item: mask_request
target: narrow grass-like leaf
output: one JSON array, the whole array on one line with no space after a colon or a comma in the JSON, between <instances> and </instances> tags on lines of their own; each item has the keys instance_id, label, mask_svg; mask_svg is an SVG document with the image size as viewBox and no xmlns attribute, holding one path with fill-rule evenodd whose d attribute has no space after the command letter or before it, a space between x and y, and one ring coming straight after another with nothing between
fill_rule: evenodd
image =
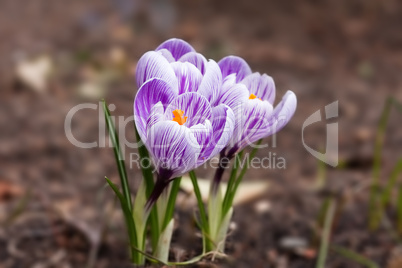
<instances>
[{"instance_id":1,"label":"narrow grass-like leaf","mask_svg":"<svg viewBox=\"0 0 402 268\"><path fill-rule=\"evenodd\" d=\"M393 106L400 112L402 112L402 104L398 102L395 98L389 97L386 101L382 112L377 130L374 152L373 175L370 193L369 202L369 226L370 230L376 230L380 224L384 209L383 197L380 192L380 182L381 160L382 150L384 142L385 133L387 125L392 106ZM386 196L389 193L385 193Z\"/></svg>"},{"instance_id":2,"label":"narrow grass-like leaf","mask_svg":"<svg viewBox=\"0 0 402 268\"><path fill-rule=\"evenodd\" d=\"M316 268L325 268L325 264L328 252L329 243L332 229L332 225L336 209L336 201L333 199L331 199L327 209L326 214L323 232L322 235L321 242L316 265Z\"/></svg>"},{"instance_id":3,"label":"narrow grass-like leaf","mask_svg":"<svg viewBox=\"0 0 402 268\"><path fill-rule=\"evenodd\" d=\"M355 252L350 250L343 247L332 245L331 248L332 250L346 258L351 260L368 268L379 268L379 264L378 266L376 263L369 259Z\"/></svg>"},{"instance_id":4,"label":"narrow grass-like leaf","mask_svg":"<svg viewBox=\"0 0 402 268\"><path fill-rule=\"evenodd\" d=\"M110 115L110 112L105 101L103 99L103 106L105 117L105 121L109 132L109 136L114 148L114 152L116 161L118 168L124 197L127 204L126 205L131 212L132 209L132 204L130 191L127 176L124 160L124 156L122 154L117 133L113 122Z\"/></svg>"},{"instance_id":5,"label":"narrow grass-like leaf","mask_svg":"<svg viewBox=\"0 0 402 268\"><path fill-rule=\"evenodd\" d=\"M318 171L315 188L318 190L322 189L326 185L326 181L327 175L326 177L327 168L326 163L322 161L318 161Z\"/></svg>"},{"instance_id":6,"label":"narrow grass-like leaf","mask_svg":"<svg viewBox=\"0 0 402 268\"><path fill-rule=\"evenodd\" d=\"M190 176L194 191L196 197L199 210L201 223L200 224L200 228L202 232L203 244L203 250L205 250L205 248L209 248L212 246L208 244L212 243L211 242L208 236L209 236L209 226L204 204L202 198L201 192L198 184L197 177L194 171L195 170L193 170L189 172L189 176Z\"/></svg>"},{"instance_id":7,"label":"narrow grass-like leaf","mask_svg":"<svg viewBox=\"0 0 402 268\"><path fill-rule=\"evenodd\" d=\"M120 202L125 220L127 226L127 230L129 235L130 249L132 260L134 263L139 264L139 259L142 257L132 248L137 248L137 241L136 228L135 224L133 220L132 213L131 209L127 206L127 201L124 196L120 191L117 186L106 177L105 178L107 182L114 192L116 196L117 196Z\"/></svg>"},{"instance_id":8,"label":"narrow grass-like leaf","mask_svg":"<svg viewBox=\"0 0 402 268\"><path fill-rule=\"evenodd\" d=\"M388 98L385 103L381 116L377 130L377 133L375 143L374 153L373 174L369 200L369 227L371 231L377 229L382 217L382 208L380 208L379 199L379 187L381 163L381 157L384 140L385 132L389 116L393 102L391 98Z\"/></svg>"},{"instance_id":9,"label":"narrow grass-like leaf","mask_svg":"<svg viewBox=\"0 0 402 268\"><path fill-rule=\"evenodd\" d=\"M383 207L384 206L389 205L391 201L392 190L395 188L398 176L401 175L402 175L402 157L397 163L392 171L389 179L385 188L382 193L382 198L381 198Z\"/></svg>"},{"instance_id":10,"label":"narrow grass-like leaf","mask_svg":"<svg viewBox=\"0 0 402 268\"><path fill-rule=\"evenodd\" d=\"M237 176L238 167L240 166L242 157L243 157L243 152L245 151L241 151L240 153L235 156L235 162L232 168L232 170L229 179L227 188L224 196L223 205L223 212L226 213L230 209L231 205L230 203L229 205L229 201L232 191L233 193L233 189L232 189L235 183Z\"/></svg>"},{"instance_id":11,"label":"narrow grass-like leaf","mask_svg":"<svg viewBox=\"0 0 402 268\"><path fill-rule=\"evenodd\" d=\"M2 224L2 225L7 226L8 226L11 224L23 213L27 206L29 202L29 200L31 196L31 192L29 191L27 191L25 195L22 198L12 210Z\"/></svg>"},{"instance_id":12,"label":"narrow grass-like leaf","mask_svg":"<svg viewBox=\"0 0 402 268\"><path fill-rule=\"evenodd\" d=\"M326 214L328 210L331 200L332 197L327 197L322 203L316 219L316 225L317 229L321 231L323 229L325 221ZM319 234L318 232L314 232L312 240L313 247L314 246L318 247L319 243Z\"/></svg>"},{"instance_id":13,"label":"narrow grass-like leaf","mask_svg":"<svg viewBox=\"0 0 402 268\"><path fill-rule=\"evenodd\" d=\"M165 216L162 227L162 231L167 227L173 217L173 214L177 196L178 192L179 192L180 186L181 177L178 177L173 180L169 196L168 197L168 201L166 209Z\"/></svg>"},{"instance_id":14,"label":"narrow grass-like leaf","mask_svg":"<svg viewBox=\"0 0 402 268\"><path fill-rule=\"evenodd\" d=\"M161 232L157 246L155 253L154 252L155 257L164 262L168 262L169 252L172 234L173 233L174 221L173 217Z\"/></svg>"},{"instance_id":15,"label":"narrow grass-like leaf","mask_svg":"<svg viewBox=\"0 0 402 268\"><path fill-rule=\"evenodd\" d=\"M222 215L224 216L230 208L231 206L232 208L233 201L236 194L238 188L246 172L247 171L251 161L254 157L258 149L258 144L259 146L263 140L261 139L257 142L256 146L257 144L256 148L255 146L248 157L246 154L247 159L246 164L243 166L241 171L233 186L229 196L228 201L225 208L224 207L225 210Z\"/></svg>"},{"instance_id":16,"label":"narrow grass-like leaf","mask_svg":"<svg viewBox=\"0 0 402 268\"><path fill-rule=\"evenodd\" d=\"M140 157L141 169L144 181L145 181L146 196L149 198L152 192L154 187L154 183L152 169L151 161L147 150L139 135L137 130L135 126L134 127L136 135L137 143L139 145L138 150ZM158 221L157 208L154 206L151 211L148 219L150 227L151 240L152 248L155 249L159 239L159 234L160 234L158 225Z\"/></svg>"},{"instance_id":17,"label":"narrow grass-like leaf","mask_svg":"<svg viewBox=\"0 0 402 268\"><path fill-rule=\"evenodd\" d=\"M402 183L399 187L398 191L397 206L397 230L400 235L402 234Z\"/></svg>"}]
</instances>

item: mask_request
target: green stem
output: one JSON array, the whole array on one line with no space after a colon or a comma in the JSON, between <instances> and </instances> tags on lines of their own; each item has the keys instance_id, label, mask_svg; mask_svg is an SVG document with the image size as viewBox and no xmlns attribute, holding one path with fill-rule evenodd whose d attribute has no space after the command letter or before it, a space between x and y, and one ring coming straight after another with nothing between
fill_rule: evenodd
<instances>
[{"instance_id":1,"label":"green stem","mask_svg":"<svg viewBox=\"0 0 402 268\"><path fill-rule=\"evenodd\" d=\"M119 199L123 208L125 208L124 214L129 235L131 259L133 263L138 264L142 264L143 259L138 252L134 250L133 246L138 247L138 243L136 233L135 225L132 218L132 203L130 190L125 165L124 158L122 154L118 137L115 127L110 115L110 112L105 101L103 99L103 108L105 117L105 121L108 129L110 139L113 145L115 158L118 169L120 179L122 187L123 193ZM115 193L119 192L117 188L114 189ZM111 185L110 181L107 182Z\"/></svg>"},{"instance_id":2,"label":"green stem","mask_svg":"<svg viewBox=\"0 0 402 268\"><path fill-rule=\"evenodd\" d=\"M335 200L331 200L329 206L327 210L326 215L323 232L322 236L321 243L318 255L318 259L317 261L316 268L325 268L325 264L328 252L330 237L332 229L332 224L336 209L336 202Z\"/></svg>"},{"instance_id":3,"label":"green stem","mask_svg":"<svg viewBox=\"0 0 402 268\"><path fill-rule=\"evenodd\" d=\"M178 177L173 180L170 192L168 196L168 201L165 214L164 220L163 222L161 231L163 231L169 223L173 217L173 214L176 200L180 187L181 177Z\"/></svg>"},{"instance_id":4,"label":"green stem","mask_svg":"<svg viewBox=\"0 0 402 268\"><path fill-rule=\"evenodd\" d=\"M149 198L154 188L154 184L152 169L148 152L141 139L135 126L134 128L136 136L137 144L139 144L138 150L140 157L141 169L143 177L146 187L146 194L147 198ZM157 209L155 206L151 211L148 220L150 227L151 242L153 250L154 250L158 242L159 236L160 235L158 225L158 220Z\"/></svg>"},{"instance_id":5,"label":"green stem","mask_svg":"<svg viewBox=\"0 0 402 268\"><path fill-rule=\"evenodd\" d=\"M223 211L223 215L225 215L230 207L232 207L233 201L235 197L237 190L244 176L247 171L251 161L255 155L258 149L258 145L260 145L262 141L262 139L261 139L257 142L257 146L256 148L255 146L247 159L247 162L245 166L244 165L240 173L240 174L237 179L234 183L233 188L230 192L229 200L225 209L225 211Z\"/></svg>"},{"instance_id":6,"label":"green stem","mask_svg":"<svg viewBox=\"0 0 402 268\"><path fill-rule=\"evenodd\" d=\"M339 254L364 266L368 268L379 268L379 266L375 263L369 259L355 252L345 248L333 245L332 244L331 249L334 251Z\"/></svg>"},{"instance_id":7,"label":"green stem","mask_svg":"<svg viewBox=\"0 0 402 268\"><path fill-rule=\"evenodd\" d=\"M189 173L193 187L195 195L196 195L197 202L200 214L201 226L202 235L203 239L204 249L206 248L208 249L212 248L212 245L209 236L209 228L208 221L200 189L198 184L196 175L194 171L190 171Z\"/></svg>"},{"instance_id":8,"label":"green stem","mask_svg":"<svg viewBox=\"0 0 402 268\"><path fill-rule=\"evenodd\" d=\"M377 131L374 152L373 175L370 193L369 202L369 227L371 231L377 229L379 224L381 220L381 214L382 208L380 208L379 199L379 181L381 165L381 154L383 146L385 133L386 128L389 116L393 101L392 98L388 98L383 109Z\"/></svg>"}]
</instances>

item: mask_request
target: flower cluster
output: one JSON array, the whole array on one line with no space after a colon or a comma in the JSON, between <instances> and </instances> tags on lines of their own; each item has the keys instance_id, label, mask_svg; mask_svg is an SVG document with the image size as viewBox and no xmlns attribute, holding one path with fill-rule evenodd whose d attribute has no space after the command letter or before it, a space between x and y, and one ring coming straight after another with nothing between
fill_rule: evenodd
<instances>
[{"instance_id":1,"label":"flower cluster","mask_svg":"<svg viewBox=\"0 0 402 268\"><path fill-rule=\"evenodd\" d=\"M295 94L289 90L284 96L279 104L274 108L275 92L275 85L273 79L265 74L253 73L246 61L239 57L233 56L225 57L217 63L213 60L207 61L204 56L196 52L192 46L180 39L170 39L161 44L156 50L145 53L138 62L136 74L138 90L134 103L134 110L135 122L139 135L150 153L157 170L159 179L167 181L180 176L197 167L220 152L230 158L251 143L275 133L286 125L295 112L297 102Z\"/></svg>"},{"instance_id":2,"label":"flower cluster","mask_svg":"<svg viewBox=\"0 0 402 268\"><path fill-rule=\"evenodd\" d=\"M234 156L238 162L243 154L239 153L248 145L277 132L287 124L295 112L297 103L295 94L289 90L274 108L275 94L275 85L273 79L266 74L252 73L251 68L242 58L231 56L221 59L218 63L213 60L207 60L185 41L178 39L170 39L159 46L156 50L145 53L138 62L136 73L138 90L134 102L134 118L138 136L145 146L139 148L140 159L147 159L150 155L157 174L156 181L150 166L141 166L143 178L133 203L124 162L120 160L121 152L116 132L107 106L104 101L105 117L114 149L121 182L122 191L106 177L106 179L120 201L127 228L132 262L139 265L145 265L145 257L152 261L157 261L164 265L187 264L197 261L210 252L224 252L225 240L233 210L232 204L238 187L247 169L247 165L239 172L234 164L223 196L222 193L221 180L225 169ZM182 177L185 173L189 173L196 197L199 210L198 222L202 231L203 245L203 253L198 257L184 263L168 263L170 243L174 226L173 210ZM205 208L197 178L193 169L220 153L220 160L210 187L207 208ZM152 252L151 258L146 254L148 236Z\"/></svg>"}]
</instances>

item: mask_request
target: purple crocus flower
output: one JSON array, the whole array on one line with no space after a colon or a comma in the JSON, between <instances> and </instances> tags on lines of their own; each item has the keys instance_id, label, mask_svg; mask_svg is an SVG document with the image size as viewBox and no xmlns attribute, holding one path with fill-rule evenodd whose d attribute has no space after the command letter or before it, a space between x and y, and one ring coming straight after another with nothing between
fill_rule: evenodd
<instances>
[{"instance_id":1,"label":"purple crocus flower","mask_svg":"<svg viewBox=\"0 0 402 268\"><path fill-rule=\"evenodd\" d=\"M170 181L197 167L218 153L226 146L232 135L234 127L234 115L229 106L223 103L214 106L210 105L218 96L220 87L222 83L222 76L221 71L217 63L211 60L198 66L189 61L175 61L171 58L179 60L194 52L191 46L181 40L169 40L160 46L157 51L152 51L145 53L138 63L136 76L139 89L134 102L134 119L139 134L150 154L158 174L157 182L153 193L147 204L149 208Z\"/></svg>"},{"instance_id":2,"label":"purple crocus flower","mask_svg":"<svg viewBox=\"0 0 402 268\"><path fill-rule=\"evenodd\" d=\"M235 115L235 126L234 133L227 147L221 154L230 158L238 152L248 145L260 139L271 135L279 131L287 124L294 114L297 104L297 100L295 94L291 91L287 91L280 102L275 108L273 106L275 98L275 85L272 77L265 74L253 73L246 61L239 57L235 56L229 56L224 58L218 63L222 72L223 82L222 88L214 104L224 103L231 107Z\"/></svg>"}]
</instances>

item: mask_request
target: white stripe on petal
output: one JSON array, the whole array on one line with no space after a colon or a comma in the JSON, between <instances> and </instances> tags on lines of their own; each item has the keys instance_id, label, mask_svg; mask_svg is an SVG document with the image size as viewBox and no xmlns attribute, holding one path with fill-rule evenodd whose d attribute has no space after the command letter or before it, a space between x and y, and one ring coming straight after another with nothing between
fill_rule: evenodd
<instances>
[{"instance_id":1,"label":"white stripe on petal","mask_svg":"<svg viewBox=\"0 0 402 268\"><path fill-rule=\"evenodd\" d=\"M257 72L250 75L245 78L240 82L245 85L246 85L250 93L254 94L257 98L262 98L260 99L265 100L273 104L275 97L275 84L273 78L265 74L261 75L261 74Z\"/></svg>"},{"instance_id":2,"label":"white stripe on petal","mask_svg":"<svg viewBox=\"0 0 402 268\"><path fill-rule=\"evenodd\" d=\"M198 92L199 93L206 97L211 104L216 102L217 99L219 95L219 93L222 87L222 76L221 71L218 65L215 61L211 60L207 63L206 67L206 71L204 75L203 79L199 87Z\"/></svg>"},{"instance_id":3,"label":"white stripe on petal","mask_svg":"<svg viewBox=\"0 0 402 268\"><path fill-rule=\"evenodd\" d=\"M151 127L148 131L147 135L146 146L152 157L154 164L158 171L163 170L168 170L172 172L172 178L179 176L196 167L197 160L201 150L201 148L198 144L194 136L187 127L181 126L175 122L171 121L160 121Z\"/></svg>"},{"instance_id":4,"label":"white stripe on petal","mask_svg":"<svg viewBox=\"0 0 402 268\"><path fill-rule=\"evenodd\" d=\"M203 77L200 71L192 64L188 62L173 62L175 63L171 63L172 68L174 71L176 75L178 83L179 94L182 94L188 92L196 92L201 82Z\"/></svg>"},{"instance_id":5,"label":"white stripe on petal","mask_svg":"<svg viewBox=\"0 0 402 268\"><path fill-rule=\"evenodd\" d=\"M139 90L135 98L134 103L134 117L136 126L141 138L144 139L145 137L147 121L152 108L156 104L160 102L162 106L166 108L169 103L177 96L177 88L175 91L166 81L156 78L154 78L145 82Z\"/></svg>"},{"instance_id":6,"label":"white stripe on petal","mask_svg":"<svg viewBox=\"0 0 402 268\"><path fill-rule=\"evenodd\" d=\"M203 75L204 75L207 62L207 61L203 55L199 53L194 52L190 52L185 54L177 61L184 62L188 62L192 64L198 68Z\"/></svg>"},{"instance_id":7,"label":"white stripe on petal","mask_svg":"<svg viewBox=\"0 0 402 268\"><path fill-rule=\"evenodd\" d=\"M233 111L226 105L222 104L213 108L212 107L213 120L212 124L213 128L213 137L210 142L207 146L207 150L205 152L205 157L206 159L210 158L214 156L224 149L227 145L233 134L234 129L235 125L235 117Z\"/></svg>"},{"instance_id":8,"label":"white stripe on petal","mask_svg":"<svg viewBox=\"0 0 402 268\"><path fill-rule=\"evenodd\" d=\"M228 75L232 74L236 74L236 82L238 82L242 80L247 76L251 74L251 69L245 60L237 56L228 56L221 59L218 63L222 71L222 76L225 77Z\"/></svg>"},{"instance_id":9,"label":"white stripe on petal","mask_svg":"<svg viewBox=\"0 0 402 268\"><path fill-rule=\"evenodd\" d=\"M178 96L171 102L165 111L165 116L164 114L165 119L171 121L173 118L173 111L177 109L184 111L184 116L187 116L187 120L184 126L190 127L201 123L202 124L207 120L211 120L212 113L210 104L207 99L203 96L197 93L193 92L188 92L190 93L185 93Z\"/></svg>"},{"instance_id":10,"label":"white stripe on petal","mask_svg":"<svg viewBox=\"0 0 402 268\"><path fill-rule=\"evenodd\" d=\"M173 57L177 60L181 57L187 53L195 51L193 47L185 41L181 39L172 38L162 43L156 50L166 49L170 51Z\"/></svg>"},{"instance_id":11,"label":"white stripe on petal","mask_svg":"<svg viewBox=\"0 0 402 268\"><path fill-rule=\"evenodd\" d=\"M136 78L138 89L148 80L154 78L159 78L165 80L173 88L177 88L177 79L174 72L169 63L167 59L163 56L161 52L149 51L142 56L138 62L136 72Z\"/></svg>"}]
</instances>

